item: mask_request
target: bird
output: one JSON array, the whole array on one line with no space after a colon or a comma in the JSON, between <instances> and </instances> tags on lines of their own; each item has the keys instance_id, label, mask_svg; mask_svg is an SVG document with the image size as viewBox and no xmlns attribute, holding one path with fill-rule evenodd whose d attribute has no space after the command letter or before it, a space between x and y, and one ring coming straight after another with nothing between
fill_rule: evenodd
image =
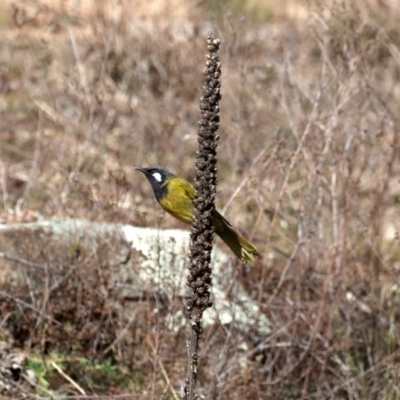
<instances>
[{"instance_id":1,"label":"bird","mask_svg":"<svg viewBox=\"0 0 400 400\"><path fill-rule=\"evenodd\" d=\"M192 222L194 210L194 206L193 201L195 197L196 190L191 184L184 179L176 176L164 167L157 166L145 167L135 167L135 169L142 172L146 177L151 185L156 199L163 209L176 218L188 224ZM255 246L237 233L229 222L215 209L213 213L213 223L215 232L228 246L239 259L243 262L247 262L254 261L259 254Z\"/></svg>"}]
</instances>

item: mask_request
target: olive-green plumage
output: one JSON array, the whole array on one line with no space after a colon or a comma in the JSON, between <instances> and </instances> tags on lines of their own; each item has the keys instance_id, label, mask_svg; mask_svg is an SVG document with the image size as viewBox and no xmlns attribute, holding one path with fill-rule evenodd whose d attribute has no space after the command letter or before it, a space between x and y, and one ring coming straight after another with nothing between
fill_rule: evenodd
<instances>
[{"instance_id":1,"label":"olive-green plumage","mask_svg":"<svg viewBox=\"0 0 400 400\"><path fill-rule=\"evenodd\" d=\"M152 186L156 199L165 210L178 219L186 223L191 224L194 207L193 202L195 195L195 189L190 183L185 180L174 175L163 167L151 167L147 168L135 168L144 173ZM231 249L240 260L246 262L253 261L258 254L257 250L255 246L235 232L230 223L215 209L213 217L214 230Z\"/></svg>"}]
</instances>

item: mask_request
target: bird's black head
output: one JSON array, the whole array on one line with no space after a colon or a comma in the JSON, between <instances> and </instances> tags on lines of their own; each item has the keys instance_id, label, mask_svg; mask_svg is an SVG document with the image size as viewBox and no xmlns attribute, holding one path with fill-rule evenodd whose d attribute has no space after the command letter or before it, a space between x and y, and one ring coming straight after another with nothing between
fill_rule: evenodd
<instances>
[{"instance_id":1,"label":"bird's black head","mask_svg":"<svg viewBox=\"0 0 400 400\"><path fill-rule=\"evenodd\" d=\"M168 178L175 176L171 172L164 168L159 166L151 166L153 167L144 168L136 167L135 169L140 171L144 173L151 185L153 189L156 199L159 200L167 194L168 190L167 185L164 185Z\"/></svg>"}]
</instances>

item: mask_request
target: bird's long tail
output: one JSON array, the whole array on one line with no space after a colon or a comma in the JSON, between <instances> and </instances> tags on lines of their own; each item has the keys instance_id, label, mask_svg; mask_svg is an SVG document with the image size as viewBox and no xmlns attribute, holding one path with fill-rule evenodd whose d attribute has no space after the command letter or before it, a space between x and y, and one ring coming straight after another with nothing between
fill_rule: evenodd
<instances>
[{"instance_id":1,"label":"bird's long tail","mask_svg":"<svg viewBox=\"0 0 400 400\"><path fill-rule=\"evenodd\" d=\"M229 247L241 261L246 262L254 261L255 257L259 255L259 254L255 246L237 233L230 224L219 212L215 211L214 217L214 221L215 231L221 238Z\"/></svg>"}]
</instances>

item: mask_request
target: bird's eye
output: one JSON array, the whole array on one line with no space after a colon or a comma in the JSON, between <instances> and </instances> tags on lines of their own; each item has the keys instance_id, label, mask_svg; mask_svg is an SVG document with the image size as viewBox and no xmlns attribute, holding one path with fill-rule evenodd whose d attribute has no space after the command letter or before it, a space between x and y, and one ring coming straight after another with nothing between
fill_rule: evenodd
<instances>
[{"instance_id":1,"label":"bird's eye","mask_svg":"<svg viewBox=\"0 0 400 400\"><path fill-rule=\"evenodd\" d=\"M162 182L162 177L160 173L159 172L155 172L151 175L155 178L156 181L161 182Z\"/></svg>"}]
</instances>

